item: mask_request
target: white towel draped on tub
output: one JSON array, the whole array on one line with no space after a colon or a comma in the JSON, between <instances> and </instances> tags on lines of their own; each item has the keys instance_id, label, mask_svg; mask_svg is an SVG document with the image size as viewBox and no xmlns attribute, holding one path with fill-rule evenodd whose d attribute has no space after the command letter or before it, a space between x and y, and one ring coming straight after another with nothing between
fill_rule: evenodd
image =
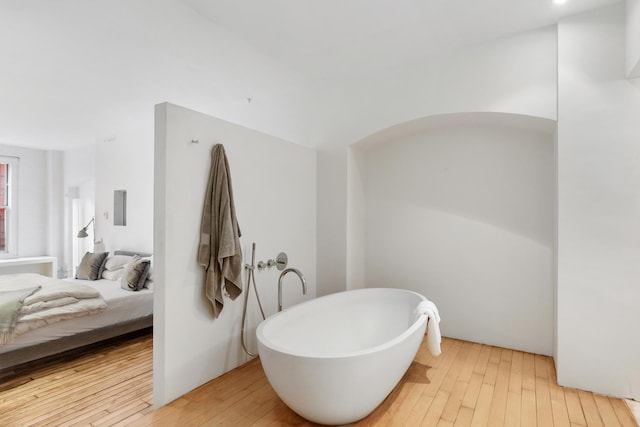
<instances>
[{"instance_id":1,"label":"white towel draped on tub","mask_svg":"<svg viewBox=\"0 0 640 427\"><path fill-rule=\"evenodd\" d=\"M427 315L428 319L427 332L427 344L430 351L433 355L437 356L441 353L441 349L440 345L441 341L441 335L439 327L440 318L438 310L435 304L428 300L423 300L416 308L414 312L416 316L423 314Z\"/></svg>"},{"instance_id":2,"label":"white towel draped on tub","mask_svg":"<svg viewBox=\"0 0 640 427\"><path fill-rule=\"evenodd\" d=\"M199 248L198 255L198 263L205 268L205 293L213 308L213 314L217 318L223 308L224 302L222 292L223 285L230 298L235 299L242 291L241 279L242 263L242 256L239 238L241 234L236 218L229 166L224 149L221 144L216 144L213 148L211 154L211 168L203 207Z\"/></svg>"}]
</instances>

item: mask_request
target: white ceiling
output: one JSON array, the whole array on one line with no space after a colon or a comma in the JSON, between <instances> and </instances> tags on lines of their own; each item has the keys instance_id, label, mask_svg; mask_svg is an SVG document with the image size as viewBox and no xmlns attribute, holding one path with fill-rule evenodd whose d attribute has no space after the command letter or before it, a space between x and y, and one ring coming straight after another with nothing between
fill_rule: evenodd
<instances>
[{"instance_id":1,"label":"white ceiling","mask_svg":"<svg viewBox=\"0 0 640 427\"><path fill-rule=\"evenodd\" d=\"M432 55L504 36L553 24L561 17L607 4L615 3L619 0L569 0L563 5L552 4L552 0L268 0L181 0L210 20L243 38L261 51L306 75L317 77L341 77L411 62Z\"/></svg>"},{"instance_id":2,"label":"white ceiling","mask_svg":"<svg viewBox=\"0 0 640 427\"><path fill-rule=\"evenodd\" d=\"M242 75L242 89L224 81L228 75L218 70L219 63L201 53L231 33L240 47L245 46L303 80L337 82L366 73L381 72L386 68L407 65L435 54L519 32L553 24L561 17L621 0L570 0L563 6L553 5L550 0L157 0L0 0L0 143L51 149L67 149L111 138L114 131L143 126L153 132L153 104L166 101L178 102L195 109L218 112L239 107L226 100L251 87L259 70ZM190 33L206 39L195 53L192 38L175 36ZM214 98L218 104L207 108Z\"/></svg>"}]
</instances>

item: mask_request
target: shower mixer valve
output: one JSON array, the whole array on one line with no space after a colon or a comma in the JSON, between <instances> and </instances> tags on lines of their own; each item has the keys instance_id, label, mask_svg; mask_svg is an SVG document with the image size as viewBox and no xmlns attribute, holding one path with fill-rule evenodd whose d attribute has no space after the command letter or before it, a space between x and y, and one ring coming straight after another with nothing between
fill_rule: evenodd
<instances>
[{"instance_id":1,"label":"shower mixer valve","mask_svg":"<svg viewBox=\"0 0 640 427\"><path fill-rule=\"evenodd\" d=\"M272 259L269 259L266 263L263 261L259 261L257 267L260 270L270 268L277 265L276 261Z\"/></svg>"},{"instance_id":2,"label":"shower mixer valve","mask_svg":"<svg viewBox=\"0 0 640 427\"><path fill-rule=\"evenodd\" d=\"M259 261L257 265L258 270L262 270L270 268L275 266L280 272L285 269L288 262L288 258L285 252L280 252L275 259L269 259L266 263L263 261Z\"/></svg>"}]
</instances>

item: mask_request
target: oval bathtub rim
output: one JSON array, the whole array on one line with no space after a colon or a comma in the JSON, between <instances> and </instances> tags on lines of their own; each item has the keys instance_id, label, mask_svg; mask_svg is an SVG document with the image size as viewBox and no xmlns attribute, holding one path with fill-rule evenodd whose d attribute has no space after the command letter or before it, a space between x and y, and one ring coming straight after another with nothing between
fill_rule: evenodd
<instances>
[{"instance_id":1,"label":"oval bathtub rim","mask_svg":"<svg viewBox=\"0 0 640 427\"><path fill-rule=\"evenodd\" d=\"M374 291L382 291L387 290L413 294L417 296L422 300L427 300L427 298L416 292L398 288L364 288L338 292L316 298L297 304L272 315L258 325L256 332L258 343L272 350L280 353L302 358L311 359L338 360L337 359L351 358L371 354L391 347L407 338L424 325L426 331L427 314L421 313L409 327L399 335L381 344L359 351L343 353L338 353L330 355L318 355L296 352L277 345L266 339L262 331L269 320L274 318L294 309L298 309L302 306L312 303L320 299L329 298L344 293L359 292L371 290Z\"/></svg>"}]
</instances>

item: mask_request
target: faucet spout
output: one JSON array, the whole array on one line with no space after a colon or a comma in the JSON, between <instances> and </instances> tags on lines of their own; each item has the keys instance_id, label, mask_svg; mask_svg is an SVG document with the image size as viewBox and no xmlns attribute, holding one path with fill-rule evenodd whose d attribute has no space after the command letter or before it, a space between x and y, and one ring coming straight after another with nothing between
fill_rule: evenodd
<instances>
[{"instance_id":1,"label":"faucet spout","mask_svg":"<svg viewBox=\"0 0 640 427\"><path fill-rule=\"evenodd\" d=\"M306 295L307 289L306 280L303 274L298 270L294 268L288 268L283 270L279 277L278 284L278 311L282 311L282 283L284 278L288 273L292 272L298 276L301 282L304 296Z\"/></svg>"}]
</instances>

